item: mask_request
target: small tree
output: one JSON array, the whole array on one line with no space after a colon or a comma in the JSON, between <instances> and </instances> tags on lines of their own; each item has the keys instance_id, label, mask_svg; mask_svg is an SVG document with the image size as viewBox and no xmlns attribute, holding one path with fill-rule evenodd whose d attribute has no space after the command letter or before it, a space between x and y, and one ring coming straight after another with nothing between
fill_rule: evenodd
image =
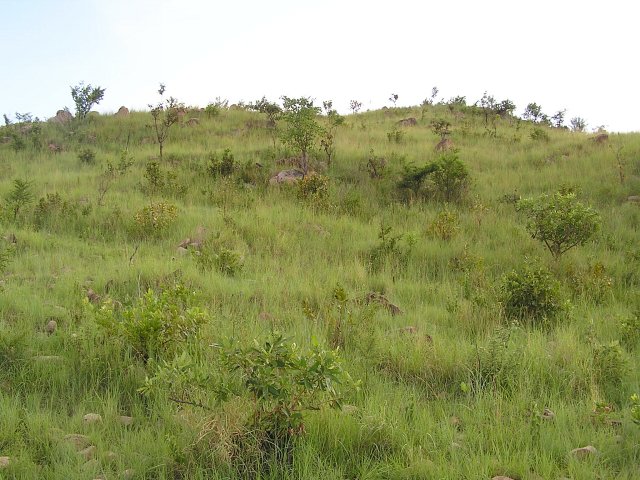
<instances>
[{"instance_id":1,"label":"small tree","mask_svg":"<svg viewBox=\"0 0 640 480\"><path fill-rule=\"evenodd\" d=\"M392 93L389 99L392 102L393 106L394 107L395 107L398 99L399 98L398 94Z\"/></svg>"},{"instance_id":2,"label":"small tree","mask_svg":"<svg viewBox=\"0 0 640 480\"><path fill-rule=\"evenodd\" d=\"M359 112L362 106L362 103L356 100L351 100L350 103L350 109L351 109L353 114L355 114Z\"/></svg>"},{"instance_id":3,"label":"small tree","mask_svg":"<svg viewBox=\"0 0 640 480\"><path fill-rule=\"evenodd\" d=\"M76 117L79 119L84 119L91 110L92 107L100 103L104 96L105 89L100 87L93 87L90 84L85 86L83 81L76 86L71 87L71 95L76 107Z\"/></svg>"},{"instance_id":4,"label":"small tree","mask_svg":"<svg viewBox=\"0 0 640 480\"><path fill-rule=\"evenodd\" d=\"M162 161L164 143L168 135L169 130L171 126L178 122L179 119L178 110L184 106L173 97L169 97L166 101L161 101L156 105L149 104L153 121L153 126L157 142L159 146L159 153L160 161ZM164 84L160 84L158 92L162 97L166 88Z\"/></svg>"},{"instance_id":5,"label":"small tree","mask_svg":"<svg viewBox=\"0 0 640 480\"><path fill-rule=\"evenodd\" d=\"M544 115L541 110L541 107L537 104L532 102L527 105L523 114L523 118L526 120L531 120L535 123L537 123L542 119Z\"/></svg>"},{"instance_id":6,"label":"small tree","mask_svg":"<svg viewBox=\"0 0 640 480\"><path fill-rule=\"evenodd\" d=\"M262 99L248 105L249 109L256 111L265 115L267 119L267 127L271 134L274 149L275 151L276 143L277 123L282 113L282 108L277 103L268 101L263 95Z\"/></svg>"},{"instance_id":7,"label":"small tree","mask_svg":"<svg viewBox=\"0 0 640 480\"><path fill-rule=\"evenodd\" d=\"M281 118L285 121L286 127L281 136L283 142L293 148L299 151L301 155L301 164L304 176L308 173L308 156L309 152L313 147L319 135L322 135L323 129L316 118L321 109L314 106L312 100L306 97L294 98L282 96L284 110Z\"/></svg>"},{"instance_id":8,"label":"small tree","mask_svg":"<svg viewBox=\"0 0 640 480\"><path fill-rule=\"evenodd\" d=\"M556 112L551 118L554 127L558 128L562 128L564 124L565 115L566 113L566 108L565 110L561 110Z\"/></svg>"},{"instance_id":9,"label":"small tree","mask_svg":"<svg viewBox=\"0 0 640 480\"><path fill-rule=\"evenodd\" d=\"M19 179L15 179L13 182L13 188L6 197L6 201L13 212L13 220L15 221L21 208L31 203L34 198L32 191L32 184L30 181Z\"/></svg>"},{"instance_id":10,"label":"small tree","mask_svg":"<svg viewBox=\"0 0 640 480\"><path fill-rule=\"evenodd\" d=\"M328 167L330 166L335 152L335 148L334 144L336 131L344 122L344 117L339 114L333 107L333 104L331 100L322 102L327 121L327 126L320 141L322 147L326 155Z\"/></svg>"},{"instance_id":11,"label":"small tree","mask_svg":"<svg viewBox=\"0 0 640 480\"><path fill-rule=\"evenodd\" d=\"M516 205L518 211L522 211L529 218L526 227L532 238L537 239L544 243L556 261L563 253L576 246L583 245L598 231L600 224L600 217L597 212L577 201L574 193L565 193L559 192L551 196L544 194L537 198L521 200Z\"/></svg>"},{"instance_id":12,"label":"small tree","mask_svg":"<svg viewBox=\"0 0 640 480\"><path fill-rule=\"evenodd\" d=\"M573 117L570 121L570 127L572 131L579 132L584 132L587 126L587 123L583 118L579 117Z\"/></svg>"}]
</instances>

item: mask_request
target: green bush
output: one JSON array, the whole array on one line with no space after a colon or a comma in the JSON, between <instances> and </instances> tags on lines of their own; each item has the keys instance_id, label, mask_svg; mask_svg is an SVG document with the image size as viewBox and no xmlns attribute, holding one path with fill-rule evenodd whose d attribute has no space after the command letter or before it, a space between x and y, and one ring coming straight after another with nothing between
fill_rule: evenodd
<instances>
[{"instance_id":1,"label":"green bush","mask_svg":"<svg viewBox=\"0 0 640 480\"><path fill-rule=\"evenodd\" d=\"M242 270L244 262L242 254L228 247L221 241L217 238L207 238L199 251L195 250L193 252L197 267L202 272L206 272L216 270L225 275L231 276L235 276Z\"/></svg>"},{"instance_id":2,"label":"green bush","mask_svg":"<svg viewBox=\"0 0 640 480\"><path fill-rule=\"evenodd\" d=\"M315 207L322 208L328 207L329 193L329 178L325 176L316 174L312 174L304 177L297 185L297 197Z\"/></svg>"},{"instance_id":3,"label":"green bush","mask_svg":"<svg viewBox=\"0 0 640 480\"><path fill-rule=\"evenodd\" d=\"M136 213L134 217L135 227L138 233L144 237L159 237L177 220L177 206L164 202L158 202L152 203Z\"/></svg>"},{"instance_id":4,"label":"green bush","mask_svg":"<svg viewBox=\"0 0 640 480\"><path fill-rule=\"evenodd\" d=\"M231 176L236 168L234 156L230 149L225 149L221 155L213 154L210 157L207 169L210 175L215 178L219 176L226 177Z\"/></svg>"},{"instance_id":5,"label":"green bush","mask_svg":"<svg viewBox=\"0 0 640 480\"><path fill-rule=\"evenodd\" d=\"M443 154L435 161L422 167L417 167L413 165L405 165L401 179L397 186L401 192L409 192L413 198L424 197L446 202L459 202L463 200L470 184L469 173L465 163L461 161L455 151L450 151Z\"/></svg>"},{"instance_id":6,"label":"green bush","mask_svg":"<svg viewBox=\"0 0 640 480\"><path fill-rule=\"evenodd\" d=\"M593 369L594 379L598 385L602 388L607 399L620 400L620 395L623 383L623 378L628 368L627 362L617 340L608 344L595 344L593 350Z\"/></svg>"},{"instance_id":7,"label":"green bush","mask_svg":"<svg viewBox=\"0 0 640 480\"><path fill-rule=\"evenodd\" d=\"M574 193L565 193L559 192L551 196L545 194L535 198L520 200L515 207L527 216L528 221L526 227L532 238L542 241L556 260L569 249L584 244L598 231L601 222L600 215L592 209L577 201Z\"/></svg>"},{"instance_id":8,"label":"green bush","mask_svg":"<svg viewBox=\"0 0 640 480\"><path fill-rule=\"evenodd\" d=\"M87 148L78 152L77 156L81 163L88 165L92 165L95 164L96 159L96 155L94 150Z\"/></svg>"},{"instance_id":9,"label":"green bush","mask_svg":"<svg viewBox=\"0 0 640 480\"><path fill-rule=\"evenodd\" d=\"M624 319L620 323L620 336L622 344L629 349L632 349L636 347L640 341L640 312L636 312L636 313Z\"/></svg>"},{"instance_id":10,"label":"green bush","mask_svg":"<svg viewBox=\"0 0 640 480\"><path fill-rule=\"evenodd\" d=\"M196 339L200 328L206 322L207 317L203 310L192 306L195 293L189 290L185 286L178 284L159 293L150 290L132 306L117 310L115 303L108 301L95 310L96 321L110 339L118 339L146 364L152 359L156 361L162 358L170 358L177 352L180 345Z\"/></svg>"},{"instance_id":11,"label":"green bush","mask_svg":"<svg viewBox=\"0 0 640 480\"><path fill-rule=\"evenodd\" d=\"M544 321L551 320L557 317L564 309L564 303L560 291L560 285L546 269L526 264L523 269L513 271L504 276L500 290L501 300L505 315L509 318L517 320Z\"/></svg>"}]
</instances>

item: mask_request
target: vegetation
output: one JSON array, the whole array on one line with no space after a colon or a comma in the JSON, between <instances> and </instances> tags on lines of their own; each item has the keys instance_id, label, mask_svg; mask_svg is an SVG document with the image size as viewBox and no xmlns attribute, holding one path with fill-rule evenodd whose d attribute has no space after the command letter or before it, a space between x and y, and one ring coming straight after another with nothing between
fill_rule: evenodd
<instances>
[{"instance_id":1,"label":"vegetation","mask_svg":"<svg viewBox=\"0 0 640 480\"><path fill-rule=\"evenodd\" d=\"M639 443L640 254L638 247L640 176L640 136L608 134L610 148L591 140L596 137L530 108L531 119L517 118L515 104L493 98L440 100L436 88L421 106L365 111L357 100L339 126L328 102L320 112L308 98L232 106L219 99L203 110L166 100L163 88L161 102L128 116L100 115L66 125L38 121L25 113L0 128L0 468L0 478L335 479L637 478ZM570 451L589 444L599 453L582 458ZM447 149L434 148L444 137Z\"/></svg>"}]
</instances>

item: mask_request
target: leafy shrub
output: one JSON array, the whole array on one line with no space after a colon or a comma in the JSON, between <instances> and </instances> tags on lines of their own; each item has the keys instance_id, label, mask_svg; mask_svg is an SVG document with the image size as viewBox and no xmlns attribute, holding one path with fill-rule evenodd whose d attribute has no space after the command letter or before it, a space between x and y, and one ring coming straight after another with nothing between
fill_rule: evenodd
<instances>
[{"instance_id":1,"label":"leafy shrub","mask_svg":"<svg viewBox=\"0 0 640 480\"><path fill-rule=\"evenodd\" d=\"M215 178L219 176L226 177L232 175L236 167L234 156L230 149L226 148L220 157L215 153L210 156L209 162L207 169L210 175Z\"/></svg>"},{"instance_id":2,"label":"leafy shrub","mask_svg":"<svg viewBox=\"0 0 640 480\"><path fill-rule=\"evenodd\" d=\"M405 135L405 132L394 126L391 131L390 130L387 134L388 142L401 143Z\"/></svg>"},{"instance_id":3,"label":"leafy shrub","mask_svg":"<svg viewBox=\"0 0 640 480\"><path fill-rule=\"evenodd\" d=\"M376 273L383 269L386 265L390 266L395 273L400 272L406 269L408 265L409 258L415 243L414 236L402 234L396 235L391 235L392 227L381 224L378 236L379 244L373 247L368 254L368 261L367 265L370 272Z\"/></svg>"},{"instance_id":4,"label":"leafy shrub","mask_svg":"<svg viewBox=\"0 0 640 480\"><path fill-rule=\"evenodd\" d=\"M530 138L535 141L541 141L546 143L550 141L550 138L547 132L544 129L537 127L535 128L534 128L530 135Z\"/></svg>"},{"instance_id":5,"label":"leafy shrub","mask_svg":"<svg viewBox=\"0 0 640 480\"><path fill-rule=\"evenodd\" d=\"M328 206L329 192L329 178L325 176L316 174L312 174L304 177L297 185L297 197L301 200L305 201L316 207L324 208Z\"/></svg>"},{"instance_id":6,"label":"leafy shrub","mask_svg":"<svg viewBox=\"0 0 640 480\"><path fill-rule=\"evenodd\" d=\"M605 266L600 262L596 262L588 265L583 269L578 270L574 268L569 268L569 278L571 287L576 295L578 295L597 304L603 303L608 298L612 296L613 279L607 273Z\"/></svg>"},{"instance_id":7,"label":"leafy shrub","mask_svg":"<svg viewBox=\"0 0 640 480\"><path fill-rule=\"evenodd\" d=\"M628 368L627 363L622 350L617 341L606 344L595 344L593 350L593 366L594 378L596 382L605 392L608 398L614 397L614 399L619 395L623 382L623 378Z\"/></svg>"},{"instance_id":8,"label":"leafy shrub","mask_svg":"<svg viewBox=\"0 0 640 480\"><path fill-rule=\"evenodd\" d=\"M9 207L13 213L13 220L15 221L21 209L33 201L32 184L30 181L19 179L15 179L13 182L13 187L5 199Z\"/></svg>"},{"instance_id":9,"label":"leafy shrub","mask_svg":"<svg viewBox=\"0 0 640 480\"><path fill-rule=\"evenodd\" d=\"M513 271L504 276L500 290L502 305L505 313L508 318L519 320L546 321L556 318L564 309L564 305L560 291L560 285L546 269L526 263L523 269Z\"/></svg>"},{"instance_id":10,"label":"leafy shrub","mask_svg":"<svg viewBox=\"0 0 640 480\"><path fill-rule=\"evenodd\" d=\"M201 309L192 306L195 294L182 285L178 284L159 293L150 290L133 305L120 310L115 308L114 302L108 301L95 311L95 317L98 324L110 338L117 338L133 351L144 363L162 358L171 358L182 344L196 339L199 329L208 319Z\"/></svg>"},{"instance_id":11,"label":"leafy shrub","mask_svg":"<svg viewBox=\"0 0 640 480\"><path fill-rule=\"evenodd\" d=\"M274 333L263 343L256 342L250 347L229 347L222 349L224 364L232 371L237 372L241 386L251 395L254 408L250 426L263 436L260 440L261 450L267 452L286 445L290 439L304 433L304 411L319 410L325 405L331 408L341 408L341 397L338 387L352 383L350 377L342 367L337 350L325 350L316 344L309 352L302 351L293 343L278 333Z\"/></svg>"},{"instance_id":12,"label":"leafy shrub","mask_svg":"<svg viewBox=\"0 0 640 480\"><path fill-rule=\"evenodd\" d=\"M214 269L225 275L234 276L242 270L244 262L241 253L229 248L218 238L208 238L203 244L200 251L194 251L193 253L196 263L198 269L203 272L214 270Z\"/></svg>"},{"instance_id":13,"label":"leafy shrub","mask_svg":"<svg viewBox=\"0 0 640 480\"><path fill-rule=\"evenodd\" d=\"M443 154L435 161L422 167L417 167L411 164L405 165L403 174L397 186L401 192L409 192L413 198L424 197L449 202L459 202L464 198L469 186L469 175L467 167L458 157L454 150Z\"/></svg>"},{"instance_id":14,"label":"leafy shrub","mask_svg":"<svg viewBox=\"0 0 640 480\"><path fill-rule=\"evenodd\" d=\"M42 228L46 226L53 227L59 226L63 220L74 217L77 211L77 205L65 200L57 193L47 193L45 197L40 198L34 210L34 223L37 228Z\"/></svg>"},{"instance_id":15,"label":"leafy shrub","mask_svg":"<svg viewBox=\"0 0 640 480\"><path fill-rule=\"evenodd\" d=\"M163 171L159 163L155 161L151 161L146 165L144 177L146 181L146 184L142 186L142 190L149 195L155 195L161 193L178 197L185 196L188 187L178 182L177 174L171 170Z\"/></svg>"},{"instance_id":16,"label":"leafy shrub","mask_svg":"<svg viewBox=\"0 0 640 480\"><path fill-rule=\"evenodd\" d=\"M434 220L429 225L427 231L430 236L437 238L441 240L448 241L455 237L459 229L459 217L457 213L448 209L446 209L439 212Z\"/></svg>"},{"instance_id":17,"label":"leafy shrub","mask_svg":"<svg viewBox=\"0 0 640 480\"><path fill-rule=\"evenodd\" d=\"M365 166L366 171L369 173L370 178L375 179L382 178L386 170L387 162L385 158L376 156L374 151L372 148Z\"/></svg>"},{"instance_id":18,"label":"leafy shrub","mask_svg":"<svg viewBox=\"0 0 640 480\"><path fill-rule=\"evenodd\" d=\"M527 216L528 220L526 227L532 238L542 241L557 261L563 253L574 247L585 244L599 229L601 220L599 214L592 209L577 201L575 194L571 193L564 194L559 192L551 196L545 194L536 198L522 200L517 203L516 208Z\"/></svg>"},{"instance_id":19,"label":"leafy shrub","mask_svg":"<svg viewBox=\"0 0 640 480\"><path fill-rule=\"evenodd\" d=\"M92 165L95 164L96 159L96 155L94 150L87 148L78 152L77 156L81 163L88 165Z\"/></svg>"},{"instance_id":20,"label":"leafy shrub","mask_svg":"<svg viewBox=\"0 0 640 480\"><path fill-rule=\"evenodd\" d=\"M163 202L152 203L135 214L134 219L138 232L143 236L156 237L160 236L165 231L174 223L177 218L177 206Z\"/></svg>"},{"instance_id":21,"label":"leafy shrub","mask_svg":"<svg viewBox=\"0 0 640 480\"><path fill-rule=\"evenodd\" d=\"M630 407L632 421L637 425L640 425L640 396L637 394L633 394L630 399L631 401L631 409Z\"/></svg>"},{"instance_id":22,"label":"leafy shrub","mask_svg":"<svg viewBox=\"0 0 640 480\"><path fill-rule=\"evenodd\" d=\"M640 312L637 312L624 319L620 323L620 333L621 343L626 347L630 349L635 348L640 341Z\"/></svg>"}]
</instances>

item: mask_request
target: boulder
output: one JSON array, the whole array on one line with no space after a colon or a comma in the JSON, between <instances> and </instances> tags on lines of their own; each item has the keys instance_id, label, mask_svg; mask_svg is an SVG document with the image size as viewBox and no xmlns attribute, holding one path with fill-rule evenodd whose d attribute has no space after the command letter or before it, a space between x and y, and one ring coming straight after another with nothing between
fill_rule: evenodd
<instances>
[{"instance_id":1,"label":"boulder","mask_svg":"<svg viewBox=\"0 0 640 480\"><path fill-rule=\"evenodd\" d=\"M125 426L131 426L134 422L134 418L130 416L126 416L124 415L119 417L120 423Z\"/></svg>"},{"instance_id":2,"label":"boulder","mask_svg":"<svg viewBox=\"0 0 640 480\"><path fill-rule=\"evenodd\" d=\"M435 150L438 151L444 151L452 149L454 147L453 143L450 139L446 138L444 138L436 145Z\"/></svg>"},{"instance_id":3,"label":"boulder","mask_svg":"<svg viewBox=\"0 0 640 480\"><path fill-rule=\"evenodd\" d=\"M609 137L608 134L604 133L601 133L593 137L593 141L597 144L603 144L607 142L608 142Z\"/></svg>"},{"instance_id":4,"label":"boulder","mask_svg":"<svg viewBox=\"0 0 640 480\"><path fill-rule=\"evenodd\" d=\"M92 459L96 453L96 447L92 445L89 446L79 451L78 450L78 454L82 456L87 461Z\"/></svg>"},{"instance_id":5,"label":"boulder","mask_svg":"<svg viewBox=\"0 0 640 480\"><path fill-rule=\"evenodd\" d=\"M130 113L128 108L124 106L121 106L118 110L116 114L116 116L120 117L124 117L129 115L129 113Z\"/></svg>"},{"instance_id":6,"label":"boulder","mask_svg":"<svg viewBox=\"0 0 640 480\"><path fill-rule=\"evenodd\" d=\"M596 448L590 445L587 446L579 448L577 448L571 451L571 454L576 458L582 460L580 459L585 459L589 457L596 456L597 452Z\"/></svg>"},{"instance_id":7,"label":"boulder","mask_svg":"<svg viewBox=\"0 0 640 480\"><path fill-rule=\"evenodd\" d=\"M62 146L58 144L54 143L49 143L48 146L49 151L53 153L60 153L62 150Z\"/></svg>"},{"instance_id":8,"label":"boulder","mask_svg":"<svg viewBox=\"0 0 640 480\"><path fill-rule=\"evenodd\" d=\"M633 203L640 203L640 195L632 195L627 197L627 201Z\"/></svg>"},{"instance_id":9,"label":"boulder","mask_svg":"<svg viewBox=\"0 0 640 480\"><path fill-rule=\"evenodd\" d=\"M54 333L57 328L57 323L55 320L51 320L46 324L45 329L46 333L50 335Z\"/></svg>"},{"instance_id":10,"label":"boulder","mask_svg":"<svg viewBox=\"0 0 640 480\"><path fill-rule=\"evenodd\" d=\"M68 434L64 436L64 440L69 443L73 445L77 450L81 450L86 448L90 446L91 444L89 437L81 434Z\"/></svg>"},{"instance_id":11,"label":"boulder","mask_svg":"<svg viewBox=\"0 0 640 480\"><path fill-rule=\"evenodd\" d=\"M186 125L189 126L195 126L199 125L199 119L197 118L190 118L190 119L186 121Z\"/></svg>"},{"instance_id":12,"label":"boulder","mask_svg":"<svg viewBox=\"0 0 640 480\"><path fill-rule=\"evenodd\" d=\"M55 123L66 124L70 122L74 118L72 114L67 110L58 110L55 116L49 119L49 121Z\"/></svg>"},{"instance_id":13,"label":"boulder","mask_svg":"<svg viewBox=\"0 0 640 480\"><path fill-rule=\"evenodd\" d=\"M398 125L402 127L406 127L415 126L417 125L417 121L416 118L411 117L409 118L403 119L397 122Z\"/></svg>"},{"instance_id":14,"label":"boulder","mask_svg":"<svg viewBox=\"0 0 640 480\"><path fill-rule=\"evenodd\" d=\"M2 469L8 467L10 463L10 457L6 456L0 456L0 469Z\"/></svg>"},{"instance_id":15,"label":"boulder","mask_svg":"<svg viewBox=\"0 0 640 480\"><path fill-rule=\"evenodd\" d=\"M269 181L270 185L283 184L291 184L296 183L303 179L305 175L301 171L294 169L284 170L273 176Z\"/></svg>"},{"instance_id":16,"label":"boulder","mask_svg":"<svg viewBox=\"0 0 640 480\"><path fill-rule=\"evenodd\" d=\"M86 424L93 424L102 422L102 418L100 414L94 413L89 413L83 416L83 422Z\"/></svg>"}]
</instances>

